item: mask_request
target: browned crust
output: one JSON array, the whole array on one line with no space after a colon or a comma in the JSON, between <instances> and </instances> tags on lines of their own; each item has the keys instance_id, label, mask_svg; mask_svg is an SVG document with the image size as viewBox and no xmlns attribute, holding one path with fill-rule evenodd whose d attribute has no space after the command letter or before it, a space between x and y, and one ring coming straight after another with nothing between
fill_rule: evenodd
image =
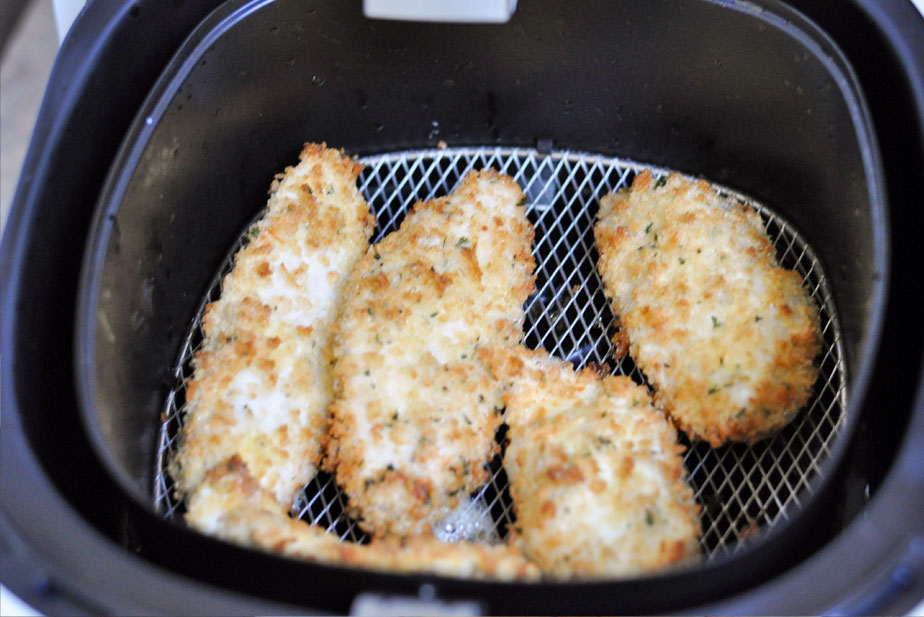
<instances>
[{"instance_id":1,"label":"browned crust","mask_svg":"<svg viewBox=\"0 0 924 617\"><path fill-rule=\"evenodd\" d=\"M636 177L630 189L604 196L594 232L604 286L629 340L629 351L655 390L655 400L691 438L706 440L715 447L727 441L753 442L772 434L791 420L810 397L819 369L813 364L821 343L818 311L796 272L782 269L757 213L720 194L707 183L672 174L656 182L647 169Z\"/></svg>"},{"instance_id":2,"label":"browned crust","mask_svg":"<svg viewBox=\"0 0 924 617\"><path fill-rule=\"evenodd\" d=\"M494 349L481 352L495 374L509 384L505 395L509 442L504 461L516 513L514 541L544 574L560 579L618 577L653 571L693 559L699 554L699 511L682 465L683 447L677 444L676 430L652 404L647 390L625 377L603 376L592 366L576 372L568 364L541 351Z\"/></svg>"},{"instance_id":3,"label":"browned crust","mask_svg":"<svg viewBox=\"0 0 924 617\"><path fill-rule=\"evenodd\" d=\"M245 546L304 560L370 569L410 573L431 573L464 578L508 580L536 580L539 571L516 548L505 545L451 544L438 541L430 537L390 538L378 540L366 545L340 541L338 537L319 528L291 518L272 496L249 473L246 465L237 457L233 457L209 471L189 500L187 519L193 526L209 534Z\"/></svg>"},{"instance_id":4,"label":"browned crust","mask_svg":"<svg viewBox=\"0 0 924 617\"><path fill-rule=\"evenodd\" d=\"M295 493L315 475L327 422L326 408L331 396L328 341L334 300L321 300L309 283L321 276L335 298L353 263L364 253L375 222L355 183L362 166L342 153L320 144L305 144L296 167L289 167L272 182L266 215L248 232L248 242L234 257L234 269L224 278L221 298L207 306L203 319L204 339L193 360L194 373L187 384L184 425L180 434L180 446L169 467L180 497L193 491L210 467L233 455L243 459L264 487L273 492L282 503L290 503ZM343 264L330 263L342 252Z\"/></svg>"},{"instance_id":5,"label":"browned crust","mask_svg":"<svg viewBox=\"0 0 924 617\"><path fill-rule=\"evenodd\" d=\"M487 344L515 344L522 335L523 304L534 286L534 262L530 249L534 231L525 216L520 189L511 178L490 170L468 173L451 195L416 204L397 230L370 249L352 273L338 323L334 346L336 398L330 408L332 419L325 463L348 494L351 511L362 517L361 527L375 534L423 535L489 477L484 465L495 455L494 434L500 423L501 388L475 357L477 349Z\"/></svg>"}]
</instances>

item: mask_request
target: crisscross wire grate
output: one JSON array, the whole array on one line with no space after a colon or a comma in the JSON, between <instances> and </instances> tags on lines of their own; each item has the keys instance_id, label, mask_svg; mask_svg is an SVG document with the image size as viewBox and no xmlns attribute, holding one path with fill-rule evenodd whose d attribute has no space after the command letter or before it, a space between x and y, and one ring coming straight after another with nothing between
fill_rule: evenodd
<instances>
[{"instance_id":1,"label":"crisscross wire grate","mask_svg":"<svg viewBox=\"0 0 924 617\"><path fill-rule=\"evenodd\" d=\"M597 270L592 229L600 196L626 186L643 166L629 161L580 153L563 152L543 153L528 149L466 148L384 154L360 159L366 166L360 178L360 188L379 219L374 242L397 228L410 206L419 201L449 193L468 170L491 167L512 176L527 194L527 213L536 230L534 250L538 264L536 293L528 300L524 341L531 347L540 347L581 367L593 362L646 383L629 356L615 360L612 342L614 317L607 302ZM697 499L703 508L701 545L709 557L735 551L760 535L754 532L785 522L812 496L812 481L829 453L845 417L847 385L840 330L834 309L833 298L817 256L793 228L768 208L729 191L726 192L759 211L783 266L798 271L820 310L823 337L819 379L812 398L796 419L776 435L752 446L734 444L715 449L680 438L688 447L684 460ZM230 270L233 255L248 241L243 232L209 287L190 326L174 371L175 385L164 405L155 472L155 505L165 518L179 518L185 506L175 499L166 464L175 448L192 358L202 339L201 318L205 306L220 296L222 278ZM292 515L336 533L343 541L366 542L366 535L346 516L344 495L331 476L322 472L298 495ZM491 480L474 494L471 508L477 524L492 528L503 539L515 516L500 455L493 460ZM459 531L447 526L447 538Z\"/></svg>"}]
</instances>

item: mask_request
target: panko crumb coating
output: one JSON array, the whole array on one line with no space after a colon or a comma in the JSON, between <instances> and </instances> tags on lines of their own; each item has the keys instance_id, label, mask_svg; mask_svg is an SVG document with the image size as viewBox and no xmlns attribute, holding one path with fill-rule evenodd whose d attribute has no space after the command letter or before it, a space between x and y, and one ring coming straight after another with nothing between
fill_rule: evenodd
<instances>
[{"instance_id":1,"label":"panko crumb coating","mask_svg":"<svg viewBox=\"0 0 924 617\"><path fill-rule=\"evenodd\" d=\"M179 498L193 493L210 468L235 455L240 458L263 487L282 505L291 506L295 493L316 475L327 427L327 409L332 397L329 346L331 327L348 274L366 250L376 222L355 183L362 166L339 151L317 144L306 144L300 155L300 162L276 177L272 184L266 213L248 232L248 243L235 255L232 271L224 277L221 297L207 307L203 321L204 339L192 362L194 371L187 385L184 424L179 435L179 447L169 466Z\"/></svg>"},{"instance_id":2,"label":"panko crumb coating","mask_svg":"<svg viewBox=\"0 0 924 617\"><path fill-rule=\"evenodd\" d=\"M501 544L445 543L428 536L404 538L391 537L363 544L341 541L339 537L320 528L289 517L274 498L248 473L246 465L235 456L211 469L189 501L187 520L193 527L209 535L244 546L303 560L369 569L409 573L428 573L460 578L503 580L536 580L539 575L538 569L515 548Z\"/></svg>"},{"instance_id":3,"label":"panko crumb coating","mask_svg":"<svg viewBox=\"0 0 924 617\"><path fill-rule=\"evenodd\" d=\"M595 367L574 371L571 365L540 350L523 349L482 350L482 354L497 376L507 382L505 420L509 426L504 463L516 516L512 540L540 569L544 575L559 580L617 578L637 575L695 561L700 554L699 507L689 486L675 427L652 404L647 389L624 376L601 375Z\"/></svg>"},{"instance_id":4,"label":"panko crumb coating","mask_svg":"<svg viewBox=\"0 0 924 617\"><path fill-rule=\"evenodd\" d=\"M818 309L803 286L801 274L781 267L758 213L700 180L693 180L674 173L656 180L648 170L637 175L630 189L603 197L594 233L605 290L622 325L629 352L654 389L654 399L692 439L704 440L716 447L730 440L752 443L775 433L790 421L808 401L819 371L813 362L821 347Z\"/></svg>"},{"instance_id":5,"label":"panko crumb coating","mask_svg":"<svg viewBox=\"0 0 924 617\"><path fill-rule=\"evenodd\" d=\"M477 358L477 350L488 345L515 345L522 337L523 305L533 288L535 263L530 249L534 231L525 214L525 198L514 180L493 170L468 173L450 195L416 204L397 230L369 249L352 274L339 317L334 346L335 399L331 407L331 433L325 462L347 494L351 511L360 517L359 526L373 534L425 535L488 478L486 467L497 451L495 437L503 407L501 387Z\"/></svg>"}]
</instances>

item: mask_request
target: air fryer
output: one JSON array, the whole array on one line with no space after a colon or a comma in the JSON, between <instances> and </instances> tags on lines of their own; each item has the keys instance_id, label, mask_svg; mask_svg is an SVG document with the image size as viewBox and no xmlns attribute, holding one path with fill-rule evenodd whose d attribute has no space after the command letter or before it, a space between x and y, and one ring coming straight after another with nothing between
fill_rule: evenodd
<instances>
[{"instance_id":1,"label":"air fryer","mask_svg":"<svg viewBox=\"0 0 924 617\"><path fill-rule=\"evenodd\" d=\"M854 3L833 15L822 3L522 3L505 24L455 24L367 19L358 3L310 3L294 0L124 4L91 2L62 48L40 116L3 247L3 502L5 563L4 582L38 606L90 612L350 611L391 596L495 613L734 612L895 612L914 606L924 584L922 345L924 330L910 300L922 286L913 266L924 184L922 20L908 5ZM686 462L706 516L703 563L638 578L586 582L498 583L380 572L296 561L228 545L185 528L165 472L196 332L195 321L249 221L259 214L272 176L292 161L303 142L325 140L368 164L361 182L386 231L408 203L446 191L466 168L487 166L510 172L526 189L536 230L540 289L531 300L526 341L580 363L606 361L611 314L593 283L593 248L587 236L598 198L646 165L704 177L759 206L784 263L801 271L822 310L825 341L814 401L777 441L753 448L692 444ZM324 477L308 494L338 494ZM333 525L340 514L329 509L310 521ZM583 297L561 300L571 288L589 289Z\"/></svg>"}]
</instances>

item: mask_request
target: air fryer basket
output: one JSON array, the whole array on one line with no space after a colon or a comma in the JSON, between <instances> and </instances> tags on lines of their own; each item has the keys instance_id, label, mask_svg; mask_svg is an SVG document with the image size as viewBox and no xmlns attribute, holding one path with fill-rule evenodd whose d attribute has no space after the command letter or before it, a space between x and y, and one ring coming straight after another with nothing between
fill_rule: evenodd
<instances>
[{"instance_id":1,"label":"air fryer basket","mask_svg":"<svg viewBox=\"0 0 924 617\"><path fill-rule=\"evenodd\" d=\"M413 203L448 193L469 169L491 167L511 175L524 189L527 198L526 213L536 228L537 291L527 303L524 343L532 347L542 347L580 367L593 363L647 383L629 356L615 358L612 338L614 321L597 272L592 230L598 197L627 186L640 166L612 158L573 153L540 153L533 149L459 148L377 155L362 158L366 168L359 178L359 187L377 215L378 229L371 242L376 242L395 229ZM813 492L812 480L827 457L845 417L847 387L840 331L829 286L817 256L793 228L772 212L737 195L738 199L761 212L784 267L798 270L821 312L822 350L819 357L820 375L815 394L798 419L772 438L751 446L739 444L714 450L705 443L690 444L684 461L703 512L701 544L708 557L739 549L757 535L755 531L787 521ZM182 421L186 381L192 373L191 359L203 337L201 320L206 304L220 297L222 280L232 266L234 254L249 241L250 222L236 240L200 304L173 371L176 380L166 397L158 441L154 482L154 506L167 517L182 521L183 504L176 499L167 466ZM504 539L515 518L500 454L492 461L490 481L478 490L458 530L451 521L437 531L441 537L456 538L472 534ZM293 515L338 534L345 541L366 541L365 535L344 511L345 495L330 476L323 472L299 495Z\"/></svg>"},{"instance_id":2,"label":"air fryer basket","mask_svg":"<svg viewBox=\"0 0 924 617\"><path fill-rule=\"evenodd\" d=\"M366 21L351 7L325 5L308 8L293 0L238 2L225 3L181 50L142 110L104 193L87 257L81 307L79 365L85 417L101 457L143 505L152 507L154 491L170 481L153 470L166 452L153 450L161 427L165 448L171 438L177 352L234 239L264 204L267 181L291 159L303 140L325 140L355 155L373 156L447 142L452 148L444 154L412 155L371 175L386 173L385 182L367 187L388 232L409 202L452 189L452 181L467 165L492 166L514 172L531 197L540 265L540 291L531 301L528 343L578 360L606 362L611 317L598 285L589 235L598 197L624 183L638 163L600 162L607 155L673 168L725 184L764 205L783 260L802 269L825 314L826 339L823 374L810 410L780 437L754 448L691 448L687 462L707 514L703 542L710 553L732 553L751 562L750 576L773 563L785 543L794 555L808 546L795 524L777 524L749 549L738 541L762 525L806 516L788 503L810 502L841 455L855 421L846 407L847 375L862 375L882 291L876 275L885 268L884 235L875 148L860 97L848 68L828 39L794 14L777 15L720 3L521 8L509 25L463 26ZM336 488L314 487L305 498L308 512L314 498L338 500ZM503 479L496 475L487 492L504 495ZM328 526L336 527L339 513L323 506ZM500 496L489 505L509 514ZM719 569L733 567L730 559L717 560ZM533 149L503 154L511 145ZM166 423L158 421L168 400Z\"/></svg>"},{"instance_id":3,"label":"air fryer basket","mask_svg":"<svg viewBox=\"0 0 924 617\"><path fill-rule=\"evenodd\" d=\"M919 123L911 121L920 79L896 93L891 84L914 72L901 36L893 58L872 23L899 23L863 0L853 0L842 14L861 26L862 37L809 0L797 1L826 31L783 2L525 2L505 25L424 24L365 20L357 2L315 3L298 0L189 0L171 12L147 0L128 5L98 0L76 28L90 65L81 67L66 42L56 78L80 86L51 91L18 199L11 226L29 234L3 249L4 518L24 531L12 550L41 555L35 561L83 602L119 611L171 606L250 612L345 610L364 592L472 600L489 612L664 612L705 606L817 607L824 611L842 601L838 580L813 579L818 592L802 604L800 576L830 570L831 554L853 578L894 562L914 573L918 562L891 536L872 543L866 518L891 521L889 529L915 528L887 473L894 458L907 481L909 449L919 431L920 349L904 364L892 363L902 339L919 348L921 330L909 322L907 305L884 292L893 277L907 290L921 287L904 264L919 224L900 199L924 195L913 161L922 161ZM260 212L272 174L292 163L303 142L322 140L370 162L371 170L408 152L417 161L465 159L448 176L407 168L422 197L447 191L463 165L510 167L533 200L534 222L562 240L565 258L543 262L557 281L534 298L538 322L554 316L568 333L534 341L575 360L606 359L608 349L580 336L608 328L606 303L592 290L592 248L581 238L601 191L624 184L638 165L675 169L712 180L758 205L788 266L799 268L825 312L826 346L816 406L799 417L824 416L804 439L809 460L782 493L766 496L767 478L786 475L772 460L731 446L724 454L694 445L688 462L717 493L729 488L736 505L706 544L711 559L696 567L629 580L563 584L504 584L369 572L289 560L217 542L169 519L168 478L155 473L174 429L160 418L169 400L181 405L182 370L197 313L245 224ZM155 60L176 50L177 39L152 39L150 48L133 46L137 31L187 32L199 24L165 68ZM880 607L898 586L867 573L866 580L886 590L854 606ZM74 345L74 373L51 352L53 339ZM865 83L862 89L831 34L846 42ZM90 144L95 130L101 157L74 157L74 143ZM581 278L581 311L563 282L575 270ZM110 103L94 87L128 99L107 115L99 112ZM21 515L30 497L56 517ZM549 180L564 190L542 211ZM17 268L26 262L39 275L28 286ZM871 560L847 559L857 540ZM55 163L72 170L50 188ZM331 492L323 489L307 514L312 518ZM72 209L51 207L53 195L65 198ZM891 374L905 379L904 386L885 388ZM864 93L873 104L877 134L866 108ZM89 241L82 262L76 258L84 237ZM30 388L31 378L57 387ZM93 222L87 227L91 203L98 198ZM74 332L65 322L76 305ZM749 517L764 528L750 535ZM76 423L77 401L87 435ZM881 162L877 137L887 145Z\"/></svg>"}]
</instances>

